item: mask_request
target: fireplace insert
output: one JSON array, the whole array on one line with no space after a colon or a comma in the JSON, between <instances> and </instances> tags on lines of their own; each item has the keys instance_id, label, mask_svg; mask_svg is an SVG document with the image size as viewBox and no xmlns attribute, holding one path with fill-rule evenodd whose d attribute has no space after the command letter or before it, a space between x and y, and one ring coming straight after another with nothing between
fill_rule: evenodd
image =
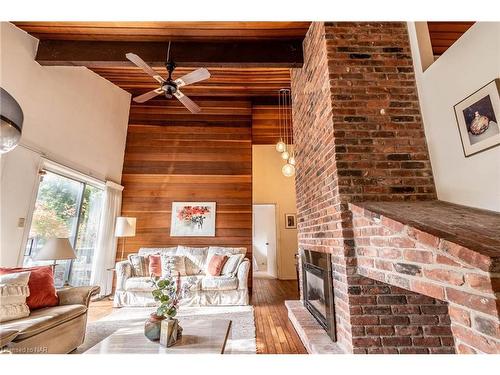
<instances>
[{"instance_id":1,"label":"fireplace insert","mask_svg":"<svg viewBox=\"0 0 500 375\"><path fill-rule=\"evenodd\" d=\"M335 318L333 286L331 259L330 254L301 249L302 273L303 297L305 306L309 311L326 331L332 341L336 341Z\"/></svg>"}]
</instances>

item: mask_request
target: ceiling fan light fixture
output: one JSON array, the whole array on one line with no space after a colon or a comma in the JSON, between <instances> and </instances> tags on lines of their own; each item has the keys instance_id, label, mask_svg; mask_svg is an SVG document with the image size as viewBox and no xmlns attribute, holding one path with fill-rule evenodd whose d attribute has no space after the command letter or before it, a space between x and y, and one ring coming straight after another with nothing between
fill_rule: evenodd
<instances>
[{"instance_id":1,"label":"ceiling fan light fixture","mask_svg":"<svg viewBox=\"0 0 500 375\"><path fill-rule=\"evenodd\" d=\"M199 113L201 111L200 107L185 95L180 92L179 88L208 79L210 76L210 72L205 68L199 68L175 80L172 78L172 74L176 67L175 61L169 59L170 45L170 41L167 55L166 66L168 73L168 77L165 79L163 78L137 55L132 53L127 53L126 56L130 61L160 83L160 87L156 89L133 98L133 101L139 103L143 103L159 95L163 94L168 99L175 97L193 114Z\"/></svg>"}]
</instances>

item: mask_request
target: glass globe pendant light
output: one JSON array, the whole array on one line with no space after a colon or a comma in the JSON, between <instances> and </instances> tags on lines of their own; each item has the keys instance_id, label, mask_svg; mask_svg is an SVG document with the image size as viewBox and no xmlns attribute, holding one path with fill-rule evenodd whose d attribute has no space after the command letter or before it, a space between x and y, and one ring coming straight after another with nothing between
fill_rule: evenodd
<instances>
[{"instance_id":1,"label":"glass globe pendant light","mask_svg":"<svg viewBox=\"0 0 500 375\"><path fill-rule=\"evenodd\" d=\"M296 162L295 157L293 151L292 153L288 160L288 163L294 166L295 166Z\"/></svg>"},{"instance_id":2,"label":"glass globe pendant light","mask_svg":"<svg viewBox=\"0 0 500 375\"><path fill-rule=\"evenodd\" d=\"M21 107L17 102L7 91L0 87L0 154L9 152L17 146L21 138L22 129L24 116Z\"/></svg>"},{"instance_id":3,"label":"glass globe pendant light","mask_svg":"<svg viewBox=\"0 0 500 375\"><path fill-rule=\"evenodd\" d=\"M295 169L294 165L287 163L282 168L282 172L285 177L292 177L295 173Z\"/></svg>"},{"instance_id":4,"label":"glass globe pendant light","mask_svg":"<svg viewBox=\"0 0 500 375\"><path fill-rule=\"evenodd\" d=\"M283 151L281 155L282 159L287 160L289 159L290 155L288 151L286 150L284 151Z\"/></svg>"},{"instance_id":5,"label":"glass globe pendant light","mask_svg":"<svg viewBox=\"0 0 500 375\"><path fill-rule=\"evenodd\" d=\"M280 140L276 145L276 151L282 153L286 150L286 145L282 140L281 138Z\"/></svg>"},{"instance_id":6,"label":"glass globe pendant light","mask_svg":"<svg viewBox=\"0 0 500 375\"><path fill-rule=\"evenodd\" d=\"M281 94L281 90L279 91L278 110L278 121L280 140L277 142L276 147L276 151L280 153L282 153L287 150L286 149L286 144L283 140L282 131L282 103L281 99L282 95Z\"/></svg>"}]
</instances>

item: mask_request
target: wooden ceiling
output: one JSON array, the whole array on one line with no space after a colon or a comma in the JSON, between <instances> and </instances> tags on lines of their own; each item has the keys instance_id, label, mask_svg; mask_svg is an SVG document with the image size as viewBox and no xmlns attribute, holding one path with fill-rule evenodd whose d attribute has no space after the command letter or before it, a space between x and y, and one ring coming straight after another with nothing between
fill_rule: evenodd
<instances>
[{"instance_id":1,"label":"wooden ceiling","mask_svg":"<svg viewBox=\"0 0 500 375\"><path fill-rule=\"evenodd\" d=\"M302 65L302 42L311 22L12 22L17 26L40 40L36 61L43 65L77 65L86 66L91 70L135 96L158 87L157 82L124 58L125 51L137 53L163 76L168 76L164 64L167 41L172 41L172 54L178 65L172 77L177 78L201 66L208 67L212 78L184 88L183 92L197 102L203 110L199 115L192 115L176 100L170 100L160 97L140 105L132 102L129 121L130 125L209 126L221 126L252 127L254 144L274 144L278 139L277 114L278 89L290 87L290 68Z\"/></svg>"},{"instance_id":2,"label":"wooden ceiling","mask_svg":"<svg viewBox=\"0 0 500 375\"><path fill-rule=\"evenodd\" d=\"M309 28L310 22L12 22L17 26L39 39L65 40L132 41L150 42L167 41L184 41L199 40L203 41L214 40L266 40L289 39L302 39Z\"/></svg>"},{"instance_id":3,"label":"wooden ceiling","mask_svg":"<svg viewBox=\"0 0 500 375\"><path fill-rule=\"evenodd\" d=\"M461 22L427 22L434 56L440 56L468 30L475 22L465 21Z\"/></svg>"},{"instance_id":4,"label":"wooden ceiling","mask_svg":"<svg viewBox=\"0 0 500 375\"><path fill-rule=\"evenodd\" d=\"M290 88L290 72L288 68L209 68L212 77L205 81L185 87L183 91L186 95L199 97L226 96L248 97L256 99L264 97L275 97L276 103L279 88ZM158 83L139 68L131 67L97 67L91 69L96 73L107 79L127 91L135 95L157 88ZM173 78L177 78L193 70L192 68L185 68L179 67L174 71ZM163 77L167 76L166 68L155 68Z\"/></svg>"}]
</instances>

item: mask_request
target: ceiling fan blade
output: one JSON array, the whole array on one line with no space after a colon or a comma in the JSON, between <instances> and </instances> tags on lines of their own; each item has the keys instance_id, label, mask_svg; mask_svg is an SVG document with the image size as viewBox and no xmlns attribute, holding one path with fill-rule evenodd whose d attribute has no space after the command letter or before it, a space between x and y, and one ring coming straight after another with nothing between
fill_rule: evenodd
<instances>
[{"instance_id":1,"label":"ceiling fan blade","mask_svg":"<svg viewBox=\"0 0 500 375\"><path fill-rule=\"evenodd\" d=\"M188 97L181 92L182 91L177 90L177 91L174 95L190 112L196 114L200 112L201 108Z\"/></svg>"},{"instance_id":2,"label":"ceiling fan blade","mask_svg":"<svg viewBox=\"0 0 500 375\"><path fill-rule=\"evenodd\" d=\"M166 82L165 81L162 77L137 55L132 53L128 53L127 52L126 57L128 59L137 66L143 69L146 73L152 77L160 83Z\"/></svg>"},{"instance_id":3,"label":"ceiling fan blade","mask_svg":"<svg viewBox=\"0 0 500 375\"><path fill-rule=\"evenodd\" d=\"M133 101L137 103L143 103L163 93L163 90L160 88L148 92L146 93L133 98Z\"/></svg>"},{"instance_id":4,"label":"ceiling fan blade","mask_svg":"<svg viewBox=\"0 0 500 375\"><path fill-rule=\"evenodd\" d=\"M188 85L201 81L208 79L211 76L209 71L205 68L200 68L179 78L174 81L177 83L178 87L182 87Z\"/></svg>"}]
</instances>

